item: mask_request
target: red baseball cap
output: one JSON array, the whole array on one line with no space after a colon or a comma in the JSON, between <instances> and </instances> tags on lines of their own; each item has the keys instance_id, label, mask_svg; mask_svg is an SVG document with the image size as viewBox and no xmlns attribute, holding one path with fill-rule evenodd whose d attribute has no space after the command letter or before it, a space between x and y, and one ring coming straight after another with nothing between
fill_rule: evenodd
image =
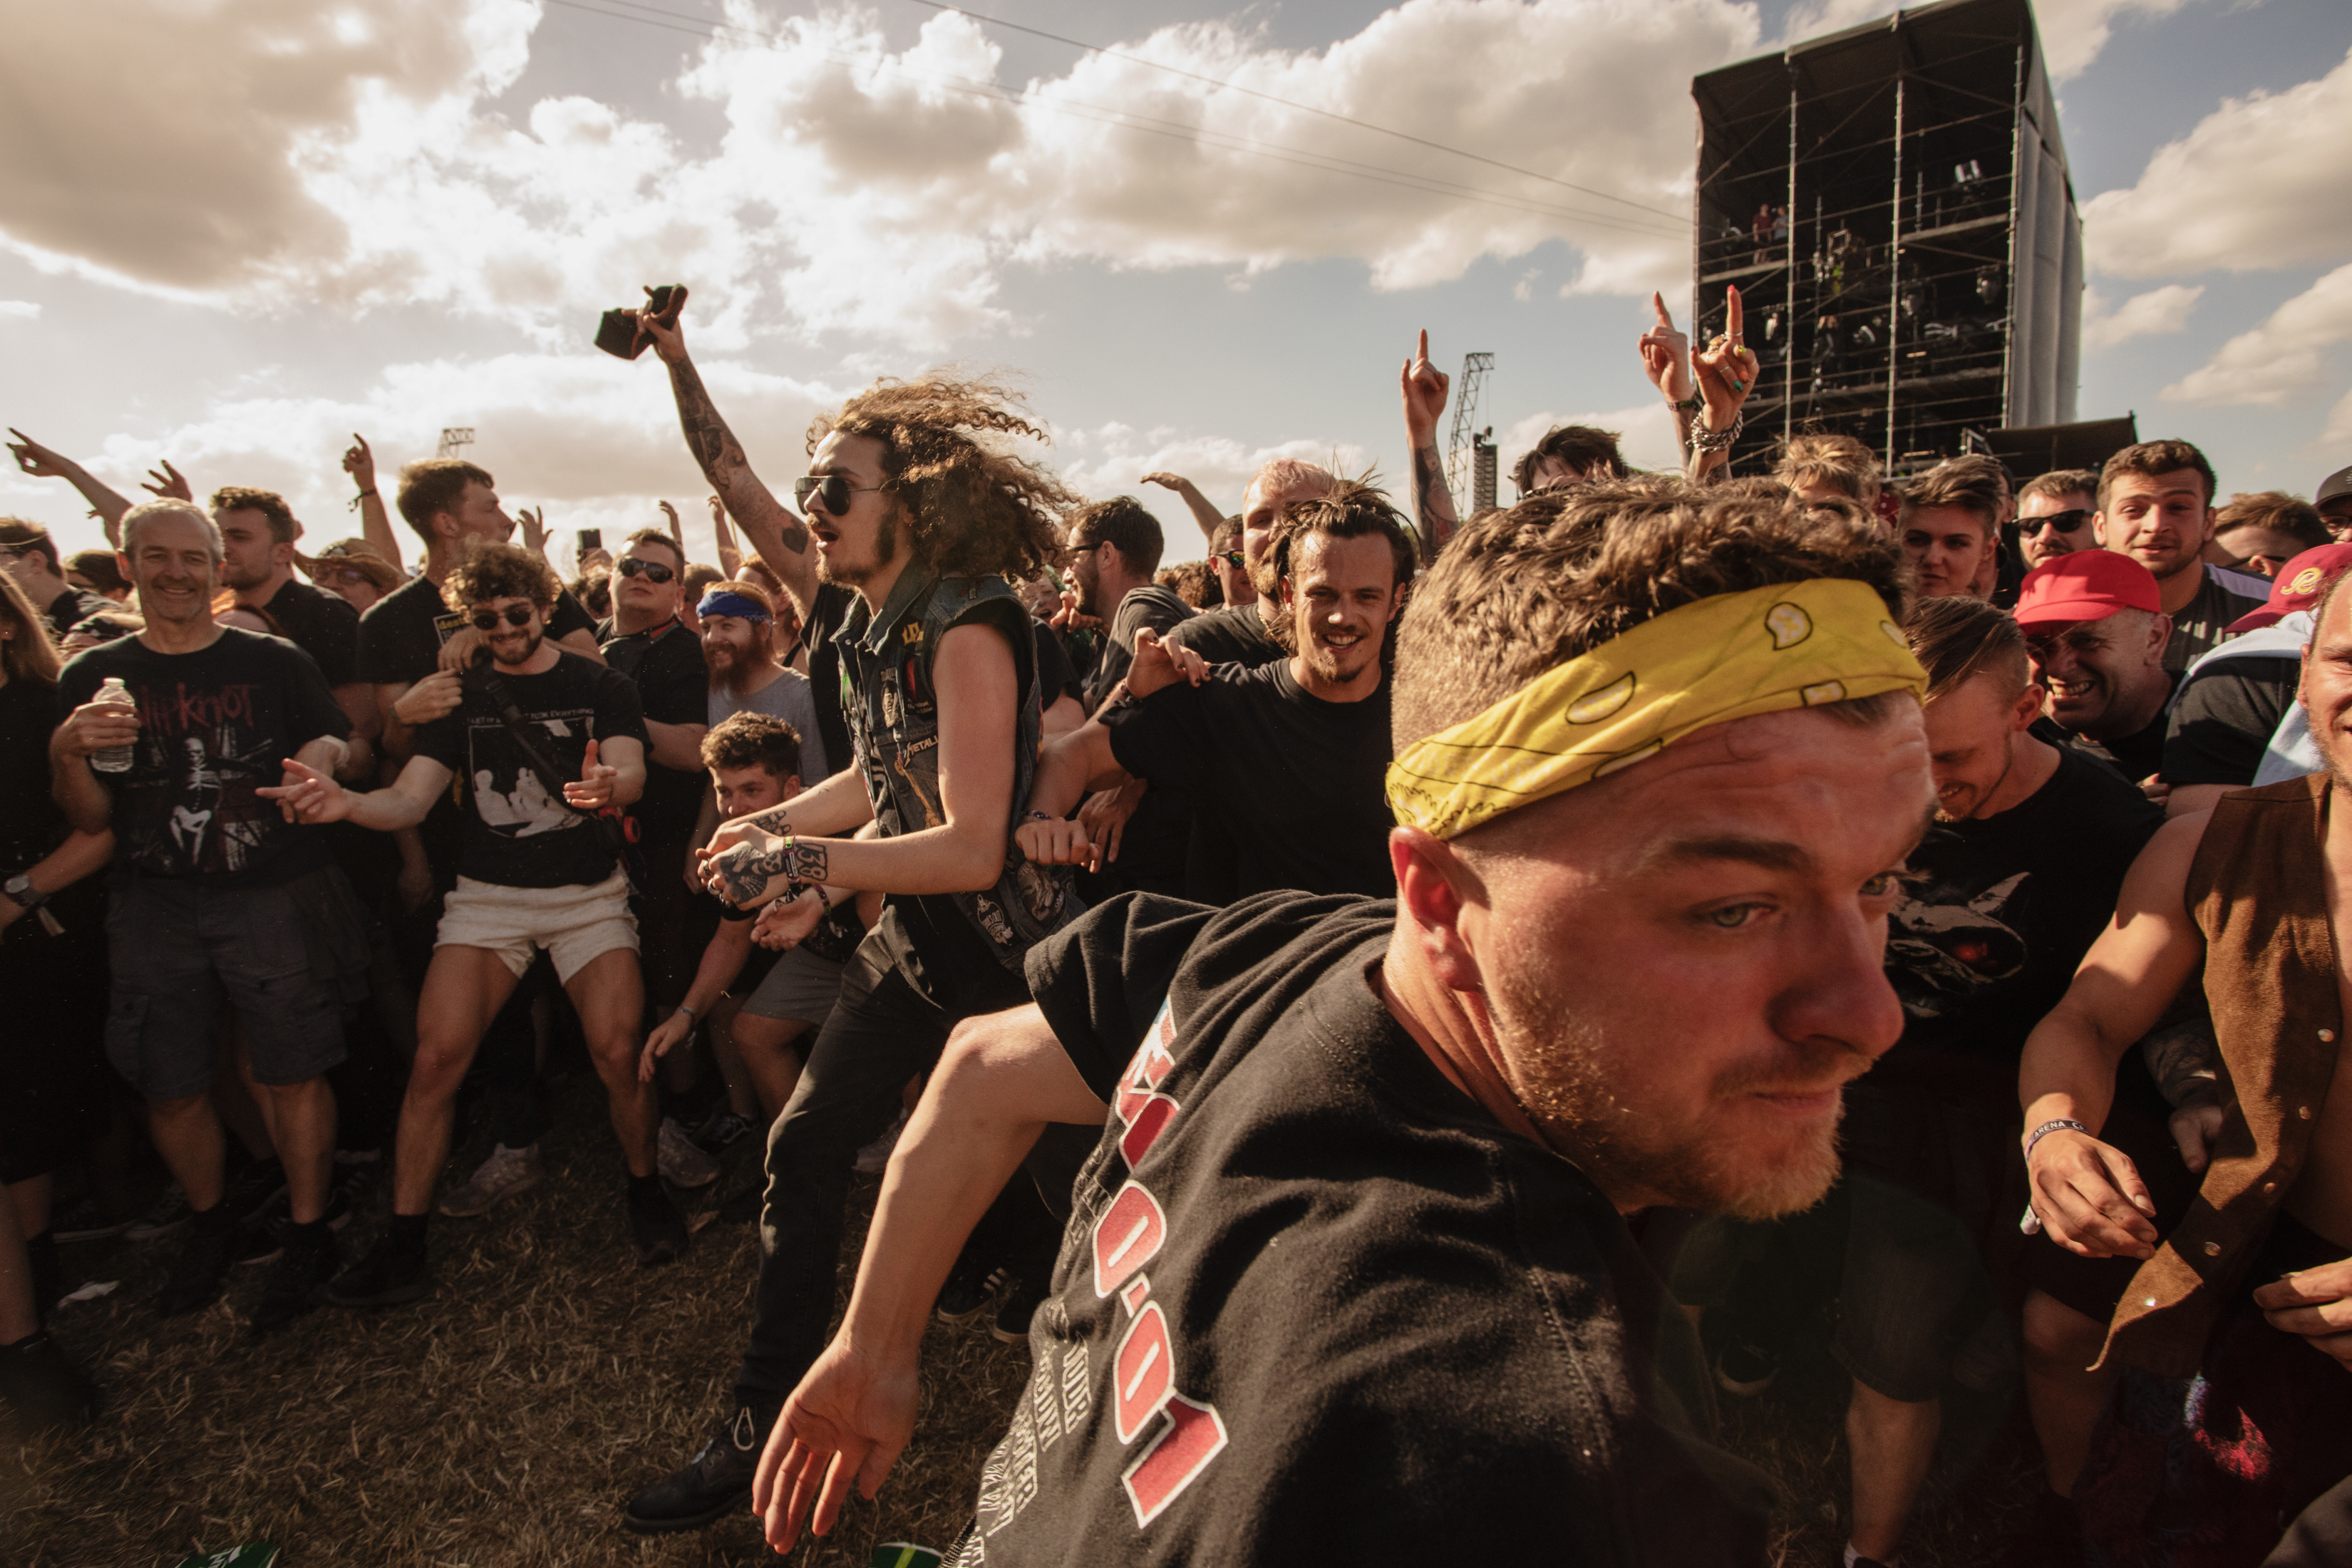
<instances>
[{"instance_id":1,"label":"red baseball cap","mask_svg":"<svg viewBox=\"0 0 2352 1568\"><path fill-rule=\"evenodd\" d=\"M2263 607L2231 623L2227 629L2232 635L2267 627L2292 613L2311 608L2328 584L2352 565L2352 543L2333 543L2309 549L2288 561L2277 574L2269 597Z\"/></svg>"},{"instance_id":2,"label":"red baseball cap","mask_svg":"<svg viewBox=\"0 0 2352 1568\"><path fill-rule=\"evenodd\" d=\"M2161 611L2160 593L2155 576L2135 559L2109 551L2095 548L2073 552L2032 569L2022 579L2013 616L2020 626L2100 620L2126 608Z\"/></svg>"}]
</instances>

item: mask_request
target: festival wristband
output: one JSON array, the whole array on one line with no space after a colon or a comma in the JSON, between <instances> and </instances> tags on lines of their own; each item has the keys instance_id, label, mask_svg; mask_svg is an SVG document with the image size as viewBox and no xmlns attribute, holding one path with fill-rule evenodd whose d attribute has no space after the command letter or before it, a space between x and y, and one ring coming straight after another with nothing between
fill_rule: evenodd
<instances>
[{"instance_id":1,"label":"festival wristband","mask_svg":"<svg viewBox=\"0 0 2352 1568\"><path fill-rule=\"evenodd\" d=\"M1848 579L1813 579L1705 598L1673 609L1550 670L1474 717L1403 748L1387 773L1387 796L1398 822L1449 840L1507 812L1610 775L1706 727L1767 712L1818 706L1901 689L1924 700L1927 678L1875 589Z\"/></svg>"}]
</instances>

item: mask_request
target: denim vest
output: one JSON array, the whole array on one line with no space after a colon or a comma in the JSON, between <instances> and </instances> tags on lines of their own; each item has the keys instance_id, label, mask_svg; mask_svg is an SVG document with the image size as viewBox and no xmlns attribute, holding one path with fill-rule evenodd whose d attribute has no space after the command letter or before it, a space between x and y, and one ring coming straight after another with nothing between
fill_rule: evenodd
<instances>
[{"instance_id":1,"label":"denim vest","mask_svg":"<svg viewBox=\"0 0 2352 1568\"><path fill-rule=\"evenodd\" d=\"M939 718L932 666L944 633L988 600L1006 600L1024 628L1029 616L1002 577L939 577L919 565L908 566L877 616L859 596L833 640L841 660L841 709L851 733L856 762L884 837L944 826L946 819L939 780ZM1020 640L1012 649L1019 677L1014 776L1003 829L1004 868L988 889L949 895L1004 967L1020 973L1027 949L1077 913L1069 868L1028 864L1013 841L1034 779L1043 731L1034 646Z\"/></svg>"}]
</instances>

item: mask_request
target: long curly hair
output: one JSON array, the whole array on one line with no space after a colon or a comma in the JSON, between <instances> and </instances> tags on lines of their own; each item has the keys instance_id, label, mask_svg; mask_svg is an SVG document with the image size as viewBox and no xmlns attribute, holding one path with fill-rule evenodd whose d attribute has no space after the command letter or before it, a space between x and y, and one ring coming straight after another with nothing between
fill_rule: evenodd
<instances>
[{"instance_id":1,"label":"long curly hair","mask_svg":"<svg viewBox=\"0 0 2352 1568\"><path fill-rule=\"evenodd\" d=\"M1083 501L1047 467L1005 449L1013 438L1049 439L1044 424L1028 412L1024 395L1002 382L935 371L911 380L887 377L813 422L805 437L809 453L831 432L871 437L882 445L884 486L905 508L915 557L943 576L1030 577L1053 562L1060 548L1064 514Z\"/></svg>"}]
</instances>

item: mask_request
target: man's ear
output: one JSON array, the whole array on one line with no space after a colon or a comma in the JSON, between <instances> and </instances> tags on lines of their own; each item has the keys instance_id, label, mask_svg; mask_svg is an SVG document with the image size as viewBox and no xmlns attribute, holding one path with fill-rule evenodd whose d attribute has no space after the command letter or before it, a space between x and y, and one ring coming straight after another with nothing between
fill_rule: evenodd
<instances>
[{"instance_id":1,"label":"man's ear","mask_svg":"<svg viewBox=\"0 0 2352 1568\"><path fill-rule=\"evenodd\" d=\"M2092 521L2095 541L2103 549L2108 547L2107 531L2104 510L2100 510L2094 512Z\"/></svg>"},{"instance_id":2,"label":"man's ear","mask_svg":"<svg viewBox=\"0 0 2352 1568\"><path fill-rule=\"evenodd\" d=\"M2012 729L2020 733L2027 731L2041 715L2047 698L2046 688L2037 681L2030 679L2013 706L2011 718Z\"/></svg>"},{"instance_id":3,"label":"man's ear","mask_svg":"<svg viewBox=\"0 0 2352 1568\"><path fill-rule=\"evenodd\" d=\"M2150 661L2160 661L2173 626L2173 617L2160 611L2150 619Z\"/></svg>"},{"instance_id":4,"label":"man's ear","mask_svg":"<svg viewBox=\"0 0 2352 1568\"><path fill-rule=\"evenodd\" d=\"M1488 898L1482 880L1450 846L1418 827L1400 826L1390 831L1389 847L1397 885L1399 911L1433 976L1452 991L1484 992L1483 973L1470 940L1464 935L1465 916L1474 919L1483 912Z\"/></svg>"},{"instance_id":5,"label":"man's ear","mask_svg":"<svg viewBox=\"0 0 2352 1568\"><path fill-rule=\"evenodd\" d=\"M430 521L435 535L444 542L454 544L464 538L462 527L455 514L446 510L434 513Z\"/></svg>"}]
</instances>

